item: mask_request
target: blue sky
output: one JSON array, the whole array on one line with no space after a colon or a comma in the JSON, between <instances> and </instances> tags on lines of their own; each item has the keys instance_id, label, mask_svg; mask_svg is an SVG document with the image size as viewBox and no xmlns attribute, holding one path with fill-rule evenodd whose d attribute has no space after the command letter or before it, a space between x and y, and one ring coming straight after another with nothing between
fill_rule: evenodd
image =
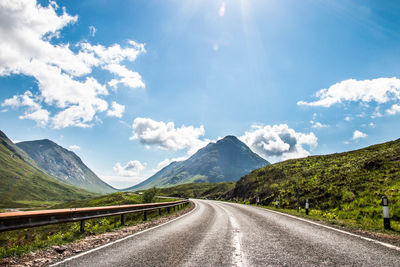
<instances>
[{"instance_id":1,"label":"blue sky","mask_svg":"<svg viewBox=\"0 0 400 267\"><path fill-rule=\"evenodd\" d=\"M186 1L93 1L46 1L22 0L0 2L0 127L14 142L47 138L76 152L90 168L106 181L119 188L130 186L146 178L173 160L185 159L207 143L230 134L237 136L259 154L271 162L310 155L347 151L399 138L400 122L400 6L396 1L284 1L218 0Z\"/></svg>"}]
</instances>

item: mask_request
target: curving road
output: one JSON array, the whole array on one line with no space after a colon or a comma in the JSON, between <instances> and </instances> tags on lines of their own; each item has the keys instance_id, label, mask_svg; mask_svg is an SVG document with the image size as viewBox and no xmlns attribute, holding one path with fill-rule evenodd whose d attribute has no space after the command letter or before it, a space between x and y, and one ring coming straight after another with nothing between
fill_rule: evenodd
<instances>
[{"instance_id":1,"label":"curving road","mask_svg":"<svg viewBox=\"0 0 400 267\"><path fill-rule=\"evenodd\" d=\"M57 266L284 266L338 266L400 266L400 250L384 246L361 238L336 231L301 220L256 207L238 204L204 200L193 200L196 204L196 208L191 212L168 223L137 234L118 242L77 257L58 263Z\"/></svg>"}]
</instances>

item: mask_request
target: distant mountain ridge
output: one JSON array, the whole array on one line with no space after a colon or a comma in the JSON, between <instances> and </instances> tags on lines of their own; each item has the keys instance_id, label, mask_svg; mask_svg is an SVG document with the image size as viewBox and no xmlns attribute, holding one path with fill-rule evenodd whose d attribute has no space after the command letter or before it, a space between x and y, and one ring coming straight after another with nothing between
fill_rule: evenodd
<instances>
[{"instance_id":1,"label":"distant mountain ridge","mask_svg":"<svg viewBox=\"0 0 400 267\"><path fill-rule=\"evenodd\" d=\"M30 158L28 154L18 147L0 130L0 207L12 208L19 207L29 206L26 201L64 201L80 199L94 196L94 194L67 184L61 182L49 175L43 170Z\"/></svg>"},{"instance_id":2,"label":"distant mountain ridge","mask_svg":"<svg viewBox=\"0 0 400 267\"><path fill-rule=\"evenodd\" d=\"M123 190L139 190L154 187L167 187L187 183L204 183L231 182L236 181L241 177L247 174L251 171L265 166L271 164L255 153L235 136L228 136L214 143L210 143L206 146L198 151L187 160L179 162L173 162L146 180L139 184Z\"/></svg>"},{"instance_id":3,"label":"distant mountain ridge","mask_svg":"<svg viewBox=\"0 0 400 267\"><path fill-rule=\"evenodd\" d=\"M102 194L115 192L117 190L100 179L93 171L89 169L75 153L64 148L52 141L47 139L41 140L20 142L16 144L19 148L23 150L35 161L37 165L51 175L55 177L59 180L65 183L76 186L89 191Z\"/></svg>"}]
</instances>

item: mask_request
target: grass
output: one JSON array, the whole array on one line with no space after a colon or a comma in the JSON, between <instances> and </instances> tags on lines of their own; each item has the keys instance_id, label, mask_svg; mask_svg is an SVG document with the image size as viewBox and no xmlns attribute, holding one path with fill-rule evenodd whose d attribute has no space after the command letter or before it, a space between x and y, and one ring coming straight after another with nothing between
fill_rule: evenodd
<instances>
[{"instance_id":1,"label":"grass","mask_svg":"<svg viewBox=\"0 0 400 267\"><path fill-rule=\"evenodd\" d=\"M343 227L354 230L367 230L367 231L383 233L391 235L396 235L400 234L400 222L391 220L391 229L386 231L383 227L383 219L378 220L374 219L364 218L361 220L355 219L348 216L344 217L338 216L331 212L324 211L313 209L309 209L309 215L305 215L305 209L300 209L298 212L297 209L279 208L275 208L275 206L271 206L257 205L260 207L269 209L308 219L324 222L324 223L338 226Z\"/></svg>"},{"instance_id":2,"label":"grass","mask_svg":"<svg viewBox=\"0 0 400 267\"><path fill-rule=\"evenodd\" d=\"M54 245L60 245L69 243L83 238L87 236L111 231L122 228L120 221L120 216L111 216L108 217L86 220L84 233L80 233L80 222L57 224L39 227L11 231L0 233L0 258L24 255L29 252L47 248ZM143 203L143 196L128 192L119 192L90 199L75 201L59 204L52 208L67 208L88 207L114 205L136 204ZM125 225L133 225L143 221L143 213L139 213L125 214ZM146 213L148 221L154 220L160 217L157 210ZM154 202L160 202L173 201L177 199L168 199L154 198ZM166 213L166 209L162 209L164 216ZM171 209L170 215L174 213Z\"/></svg>"},{"instance_id":3,"label":"grass","mask_svg":"<svg viewBox=\"0 0 400 267\"><path fill-rule=\"evenodd\" d=\"M274 201L278 197L281 209L295 210L298 200L302 208L307 197L313 210L311 215L326 220L351 227L356 227L376 231L382 230L382 208L380 204L382 195L388 196L390 203L390 211L393 228L397 231L400 220L400 139L398 140L372 146L362 149L343 153L320 156L314 156L281 162L253 171L239 180L233 190L225 195L225 199L244 201L255 203L258 195L262 205L269 206L274 205Z\"/></svg>"},{"instance_id":4,"label":"grass","mask_svg":"<svg viewBox=\"0 0 400 267\"><path fill-rule=\"evenodd\" d=\"M169 196L173 197L196 198L222 199L225 194L230 191L235 187L235 183L231 182L231 183L226 182L224 183L189 183L167 188L161 188L157 189L159 195Z\"/></svg>"}]
</instances>

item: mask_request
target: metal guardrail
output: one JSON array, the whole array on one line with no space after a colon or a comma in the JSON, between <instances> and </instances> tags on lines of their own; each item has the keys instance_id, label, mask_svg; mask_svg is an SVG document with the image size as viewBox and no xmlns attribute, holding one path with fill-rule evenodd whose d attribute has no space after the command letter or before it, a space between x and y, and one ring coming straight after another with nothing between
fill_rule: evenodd
<instances>
[{"instance_id":1,"label":"metal guardrail","mask_svg":"<svg viewBox=\"0 0 400 267\"><path fill-rule=\"evenodd\" d=\"M81 221L81 232L84 232L85 220L89 219L112 216L121 215L121 224L124 224L124 215L131 213L144 212L144 220L147 220L147 211L158 210L161 216L161 209L166 208L170 213L170 208L181 208L190 202L187 200L180 200L182 201L167 202L143 204L112 206L108 206L88 208L59 209L51 210L30 211L12 212L0 213L0 232L27 228L60 223Z\"/></svg>"}]
</instances>

